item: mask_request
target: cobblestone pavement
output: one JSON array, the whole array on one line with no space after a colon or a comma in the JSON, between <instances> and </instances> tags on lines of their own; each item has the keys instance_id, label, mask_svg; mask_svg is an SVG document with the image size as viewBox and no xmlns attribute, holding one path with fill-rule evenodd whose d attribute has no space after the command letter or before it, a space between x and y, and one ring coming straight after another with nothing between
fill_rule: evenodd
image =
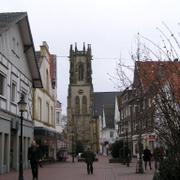
<instances>
[{"instance_id":1,"label":"cobblestone pavement","mask_svg":"<svg viewBox=\"0 0 180 180\"><path fill-rule=\"evenodd\" d=\"M39 180L152 180L153 174L153 170L148 170L143 174L136 174L136 163L135 161L130 164L130 167L125 167L127 166L117 163L113 163L109 164L108 162L108 158L107 157L99 156L99 161L94 163L94 174L92 175L88 175L86 171L86 164L83 162L76 162L72 163L70 158L68 162L62 163L57 163L46 165L43 166L43 168L39 168ZM18 180L18 172L11 172L5 175L0 175L0 180ZM24 170L24 180L32 180L32 177L30 169L26 170Z\"/></svg>"}]
</instances>

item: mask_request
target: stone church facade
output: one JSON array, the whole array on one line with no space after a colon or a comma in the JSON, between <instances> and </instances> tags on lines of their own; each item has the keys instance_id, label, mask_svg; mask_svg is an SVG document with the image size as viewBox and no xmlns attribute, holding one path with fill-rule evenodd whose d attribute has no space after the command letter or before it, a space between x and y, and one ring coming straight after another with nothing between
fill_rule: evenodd
<instances>
[{"instance_id":1,"label":"stone church facade","mask_svg":"<svg viewBox=\"0 0 180 180\"><path fill-rule=\"evenodd\" d=\"M93 111L92 107L93 103L93 93L92 76L91 78L92 73L91 62L92 58L91 51L91 47L88 43L87 50L84 43L83 46L83 50L79 51L76 44L75 45L75 50L71 44L70 49L70 53L69 57L70 61L70 73L68 93L68 104L67 108L68 120L68 129L69 151L71 152L75 152L75 149L77 145L77 143L80 143L83 147L85 150L89 145L89 147L93 147L92 128L91 126Z\"/></svg>"}]
</instances>

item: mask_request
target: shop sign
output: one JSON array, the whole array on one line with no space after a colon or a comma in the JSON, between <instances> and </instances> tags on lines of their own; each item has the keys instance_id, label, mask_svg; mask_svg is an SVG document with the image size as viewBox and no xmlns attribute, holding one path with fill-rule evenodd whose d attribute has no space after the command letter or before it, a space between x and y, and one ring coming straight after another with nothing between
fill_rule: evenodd
<instances>
[{"instance_id":1,"label":"shop sign","mask_svg":"<svg viewBox=\"0 0 180 180\"><path fill-rule=\"evenodd\" d=\"M149 135L149 141L155 141L156 137L155 135Z\"/></svg>"}]
</instances>

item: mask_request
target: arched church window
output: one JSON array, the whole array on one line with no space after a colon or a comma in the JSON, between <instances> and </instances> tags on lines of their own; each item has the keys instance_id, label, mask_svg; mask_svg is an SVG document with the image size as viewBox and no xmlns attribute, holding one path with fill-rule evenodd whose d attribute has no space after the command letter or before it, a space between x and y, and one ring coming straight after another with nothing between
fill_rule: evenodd
<instances>
[{"instance_id":1,"label":"arched church window","mask_svg":"<svg viewBox=\"0 0 180 180\"><path fill-rule=\"evenodd\" d=\"M82 110L83 114L87 113L87 97L85 96L83 96L82 101Z\"/></svg>"},{"instance_id":2,"label":"arched church window","mask_svg":"<svg viewBox=\"0 0 180 180\"><path fill-rule=\"evenodd\" d=\"M79 81L82 81L84 78L84 64L82 63L80 63L78 67L78 77Z\"/></svg>"},{"instance_id":3,"label":"arched church window","mask_svg":"<svg viewBox=\"0 0 180 180\"><path fill-rule=\"evenodd\" d=\"M75 99L75 113L78 114L80 113L80 101L79 96L76 96Z\"/></svg>"}]
</instances>

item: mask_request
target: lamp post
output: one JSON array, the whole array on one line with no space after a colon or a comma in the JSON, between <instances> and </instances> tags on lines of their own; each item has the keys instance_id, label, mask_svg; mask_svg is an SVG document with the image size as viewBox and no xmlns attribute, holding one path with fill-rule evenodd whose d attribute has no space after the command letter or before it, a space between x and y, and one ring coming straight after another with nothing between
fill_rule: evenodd
<instances>
[{"instance_id":1,"label":"lamp post","mask_svg":"<svg viewBox=\"0 0 180 180\"><path fill-rule=\"evenodd\" d=\"M141 137L142 139L141 135L141 132L139 132L138 142L139 150L139 164L138 168L137 173L142 173L140 174L144 173L143 165L142 158L142 152L143 154L142 149ZM139 131L141 131L140 129Z\"/></svg>"},{"instance_id":2,"label":"lamp post","mask_svg":"<svg viewBox=\"0 0 180 180\"><path fill-rule=\"evenodd\" d=\"M127 150L126 155L126 159L127 167L129 167L130 155L129 146L128 142L129 144L128 137L128 128L126 128L126 152Z\"/></svg>"},{"instance_id":3,"label":"lamp post","mask_svg":"<svg viewBox=\"0 0 180 180\"><path fill-rule=\"evenodd\" d=\"M27 104L24 100L24 94L22 94L19 102L18 103L19 110L21 114L20 117L21 122L20 125L20 139L19 154L19 180L24 180L23 173L23 157L22 146L23 130L23 113L26 109L24 108L26 108L26 104Z\"/></svg>"}]
</instances>

